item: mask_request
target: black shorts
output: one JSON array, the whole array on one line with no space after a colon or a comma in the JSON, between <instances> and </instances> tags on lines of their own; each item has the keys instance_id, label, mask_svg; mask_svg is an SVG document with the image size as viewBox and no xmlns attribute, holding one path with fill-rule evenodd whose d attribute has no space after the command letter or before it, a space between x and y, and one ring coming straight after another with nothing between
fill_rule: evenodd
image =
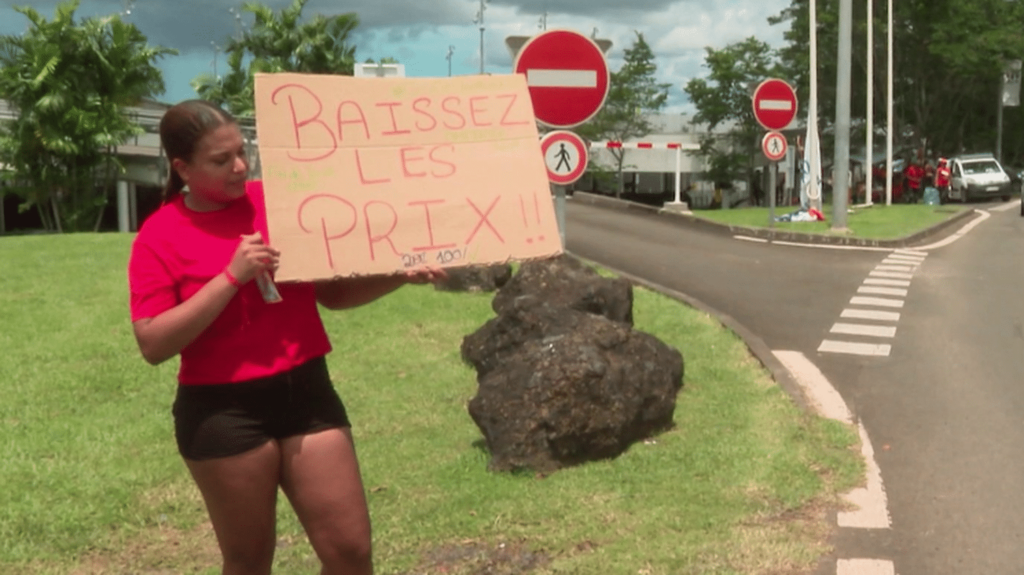
<instances>
[{"instance_id":1,"label":"black shorts","mask_svg":"<svg viewBox=\"0 0 1024 575\"><path fill-rule=\"evenodd\" d=\"M208 385L179 385L172 411L175 422L175 433L179 451L184 458L191 460L205 460L241 454L273 440L335 428L351 426L346 411L330 380L324 357L319 357L281 374L242 382Z\"/></svg>"}]
</instances>

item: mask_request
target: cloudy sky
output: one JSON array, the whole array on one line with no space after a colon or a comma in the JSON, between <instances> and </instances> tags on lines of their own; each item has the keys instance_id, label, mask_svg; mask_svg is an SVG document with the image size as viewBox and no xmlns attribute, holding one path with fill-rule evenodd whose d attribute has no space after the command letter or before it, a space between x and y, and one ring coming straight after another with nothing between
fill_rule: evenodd
<instances>
[{"instance_id":1,"label":"cloudy sky","mask_svg":"<svg viewBox=\"0 0 1024 575\"><path fill-rule=\"evenodd\" d=\"M512 58L504 44L507 36L529 36L540 32L545 13L547 29L566 28L613 41L607 57L612 71L621 66L623 49L633 43L634 31L641 32L655 53L659 80L671 84L668 112L683 112L689 110L683 88L689 78L704 74L704 47L719 48L752 35L774 46L781 45L784 26L770 26L766 20L789 6L790 0L532 0L489 0L483 13L485 71L494 74L511 73ZM451 62L452 75L477 74L480 68L480 26L474 23L481 7L481 0L309 0L303 14L357 12L361 23L351 41L357 46L357 61L392 56L405 65L408 77L447 76L449 46L453 50ZM178 49L180 54L160 61L168 91L159 99L172 103L195 96L189 83L196 75L214 70L215 60L224 70L224 54L217 55L214 44L224 45L226 39L252 21L245 12L240 20L234 15L243 2L230 0L82 0L77 14L82 17L122 12L147 35L151 43ZM57 1L53 0L0 0L0 34L20 34L27 27L27 19L13 10L14 6L30 5L50 19ZM276 11L288 5L291 0L263 0Z\"/></svg>"}]
</instances>

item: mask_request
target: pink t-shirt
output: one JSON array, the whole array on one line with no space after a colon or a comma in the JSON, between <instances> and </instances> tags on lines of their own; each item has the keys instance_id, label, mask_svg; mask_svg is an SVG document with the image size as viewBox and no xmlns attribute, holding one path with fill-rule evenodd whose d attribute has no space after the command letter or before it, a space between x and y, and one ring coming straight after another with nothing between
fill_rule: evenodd
<instances>
[{"instance_id":1,"label":"pink t-shirt","mask_svg":"<svg viewBox=\"0 0 1024 575\"><path fill-rule=\"evenodd\" d=\"M166 204L146 220L133 243L128 269L132 321L155 317L188 299L226 267L237 249L241 235L259 231L269 244L262 184L259 180L247 183L246 196L231 203L224 209L211 212L196 212L186 207L181 196ZM284 301L270 304L264 302L254 280L244 285L210 326L181 351L179 382L186 385L237 382L280 373L329 352L331 347L321 321L312 283L277 284Z\"/></svg>"}]
</instances>

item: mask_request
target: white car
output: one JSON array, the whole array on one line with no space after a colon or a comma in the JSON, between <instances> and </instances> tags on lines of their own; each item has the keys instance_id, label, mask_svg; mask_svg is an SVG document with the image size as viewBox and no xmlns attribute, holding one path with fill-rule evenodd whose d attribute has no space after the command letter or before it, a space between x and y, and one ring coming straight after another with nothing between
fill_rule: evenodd
<instances>
[{"instance_id":1,"label":"white car","mask_svg":"<svg viewBox=\"0 0 1024 575\"><path fill-rule=\"evenodd\" d=\"M951 176L949 198L965 202L975 199L998 197L1005 201L1010 199L1012 191L1011 178L992 154L972 154L953 157L950 164Z\"/></svg>"}]
</instances>

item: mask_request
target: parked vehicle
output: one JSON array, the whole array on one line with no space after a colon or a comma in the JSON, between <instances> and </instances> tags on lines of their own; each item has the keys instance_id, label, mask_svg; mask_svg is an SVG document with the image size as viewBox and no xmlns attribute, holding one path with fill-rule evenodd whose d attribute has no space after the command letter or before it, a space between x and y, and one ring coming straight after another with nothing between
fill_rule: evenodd
<instances>
[{"instance_id":1,"label":"parked vehicle","mask_svg":"<svg viewBox=\"0 0 1024 575\"><path fill-rule=\"evenodd\" d=\"M951 178L949 197L965 203L976 198L987 198L998 197L1007 202L1013 193L1011 178L991 153L963 155L954 157L950 160Z\"/></svg>"}]
</instances>

